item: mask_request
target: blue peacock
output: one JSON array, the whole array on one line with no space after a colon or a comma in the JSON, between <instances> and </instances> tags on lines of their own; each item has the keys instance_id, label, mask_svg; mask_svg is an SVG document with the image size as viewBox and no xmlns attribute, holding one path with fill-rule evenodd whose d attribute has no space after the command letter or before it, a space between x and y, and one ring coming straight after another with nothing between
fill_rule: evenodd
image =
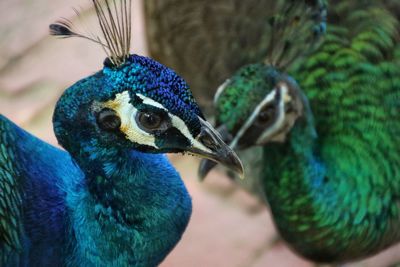
<instances>
[{"instance_id":1,"label":"blue peacock","mask_svg":"<svg viewBox=\"0 0 400 267\"><path fill-rule=\"evenodd\" d=\"M92 40L104 48L107 54L103 69L93 75L79 81L66 90L56 105L53 118L54 131L59 143L66 151L54 147L36 138L0 115L0 266L156 266L163 260L180 239L189 221L191 213L191 199L179 175L162 153L188 153L216 160L240 172L241 164L235 153L222 141L214 129L206 122L185 81L172 70L149 58L129 54L130 45L131 1L93 0L103 37L94 37L76 31L70 21L62 20L50 26L51 34L62 37L79 37Z\"/></svg>"}]
</instances>

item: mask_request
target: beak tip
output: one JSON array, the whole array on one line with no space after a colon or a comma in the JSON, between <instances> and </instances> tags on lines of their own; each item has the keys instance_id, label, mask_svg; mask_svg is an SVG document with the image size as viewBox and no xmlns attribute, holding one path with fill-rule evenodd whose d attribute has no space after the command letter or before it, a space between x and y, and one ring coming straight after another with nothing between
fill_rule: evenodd
<instances>
[{"instance_id":1,"label":"beak tip","mask_svg":"<svg viewBox=\"0 0 400 267\"><path fill-rule=\"evenodd\" d=\"M199 173L198 176L199 181L202 182L205 180L206 175L203 175Z\"/></svg>"},{"instance_id":2,"label":"beak tip","mask_svg":"<svg viewBox=\"0 0 400 267\"><path fill-rule=\"evenodd\" d=\"M230 156L228 162L211 160L209 159L203 159L200 163L198 171L198 176L200 181L203 181L211 170L219 163L221 163L227 168L233 171L238 175L240 179L245 179L244 168L239 158L233 153L231 157Z\"/></svg>"},{"instance_id":3,"label":"beak tip","mask_svg":"<svg viewBox=\"0 0 400 267\"><path fill-rule=\"evenodd\" d=\"M191 152L196 154L206 159L201 161L198 172L198 176L201 181L204 180L209 171L217 165L217 163L221 163L221 164L235 172L243 179L244 175L244 169L241 160L231 147L224 142L220 134L207 122L200 118L199 118L202 126L202 130L200 134L196 137L197 141L201 144L201 147L193 147Z\"/></svg>"},{"instance_id":4,"label":"beak tip","mask_svg":"<svg viewBox=\"0 0 400 267\"><path fill-rule=\"evenodd\" d=\"M244 169L242 164L239 160L240 166L236 171L239 176L240 179L243 180L245 179Z\"/></svg>"},{"instance_id":5,"label":"beak tip","mask_svg":"<svg viewBox=\"0 0 400 267\"><path fill-rule=\"evenodd\" d=\"M239 157L233 152L231 156L231 164L227 165L227 167L231 169L237 173L239 175L240 179L244 179L244 168L242 163Z\"/></svg>"}]
</instances>

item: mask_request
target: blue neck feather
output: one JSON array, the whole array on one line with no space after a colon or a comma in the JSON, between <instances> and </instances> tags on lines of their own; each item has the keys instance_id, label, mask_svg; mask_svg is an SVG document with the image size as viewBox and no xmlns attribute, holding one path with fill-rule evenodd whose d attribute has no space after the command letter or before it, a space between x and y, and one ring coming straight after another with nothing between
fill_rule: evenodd
<instances>
[{"instance_id":1,"label":"blue neck feather","mask_svg":"<svg viewBox=\"0 0 400 267\"><path fill-rule=\"evenodd\" d=\"M105 150L99 149L92 150L93 147L89 146L83 149L90 153L89 158L76 157L76 160L84 172L86 187L79 183L73 184L67 197L68 206L73 207L72 223L77 241L78 255L76 264L83 266L107 262L106 266L125 266L127 262L133 266L154 266L164 259L179 240L187 225L191 214L191 200L180 177L164 155L143 153L132 150L120 151L109 149Z\"/></svg>"},{"instance_id":2,"label":"blue neck feather","mask_svg":"<svg viewBox=\"0 0 400 267\"><path fill-rule=\"evenodd\" d=\"M188 223L191 213L191 199L179 175L164 155L144 153L132 150L101 149L92 142L83 142L80 151L72 156L41 141L22 130L17 129L20 142L18 144L24 174L27 178L24 186L26 193L24 197L25 207L25 231L24 246L29 252L22 261L31 266L127 266L127 262L132 266L155 266L160 263L178 242Z\"/></svg>"}]
</instances>

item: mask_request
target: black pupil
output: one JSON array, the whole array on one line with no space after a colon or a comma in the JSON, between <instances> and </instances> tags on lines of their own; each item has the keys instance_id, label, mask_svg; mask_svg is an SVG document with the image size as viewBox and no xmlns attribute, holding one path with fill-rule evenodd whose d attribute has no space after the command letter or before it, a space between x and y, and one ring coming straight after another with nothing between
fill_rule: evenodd
<instances>
[{"instance_id":1,"label":"black pupil","mask_svg":"<svg viewBox=\"0 0 400 267\"><path fill-rule=\"evenodd\" d=\"M140 116L139 120L143 127L147 128L148 129L154 129L159 127L161 123L161 118L159 115L152 113L141 113Z\"/></svg>"},{"instance_id":2,"label":"black pupil","mask_svg":"<svg viewBox=\"0 0 400 267\"><path fill-rule=\"evenodd\" d=\"M98 116L98 123L101 129L106 130L115 130L120 128L121 122L121 121L119 117L116 113L115 111L109 109L105 109L101 111Z\"/></svg>"},{"instance_id":3,"label":"black pupil","mask_svg":"<svg viewBox=\"0 0 400 267\"><path fill-rule=\"evenodd\" d=\"M275 110L273 106L269 106L262 110L258 116L258 121L262 123L264 123L268 122L273 118Z\"/></svg>"}]
</instances>

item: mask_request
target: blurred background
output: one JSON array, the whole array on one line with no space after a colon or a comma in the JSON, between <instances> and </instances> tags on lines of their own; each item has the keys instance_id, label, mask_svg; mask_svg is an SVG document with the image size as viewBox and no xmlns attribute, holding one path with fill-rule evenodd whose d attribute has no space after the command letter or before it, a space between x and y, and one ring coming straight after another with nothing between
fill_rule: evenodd
<instances>
[{"instance_id":1,"label":"blurred background","mask_svg":"<svg viewBox=\"0 0 400 267\"><path fill-rule=\"evenodd\" d=\"M57 145L52 128L51 120L55 102L65 89L78 80L95 72L101 68L105 56L101 48L84 40L73 39L64 41L48 35L48 25L61 17L73 18L72 7L82 7L82 16L89 17L95 15L89 7L89 1L67 0L0 0L0 113L6 116L28 131L52 144ZM193 198L193 216L182 240L161 266L231 266L235 267L276 266L313 266L313 264L302 259L295 255L283 243L273 243L276 233L267 208L257 199L238 187L221 172L215 171L211 173L204 183L200 183L196 177L198 162L196 158L171 155L171 160L180 172ZM165 55L158 52L164 48L162 36L158 42L157 37L163 29L154 26L154 20L145 17L144 1L134 0L133 39L132 51L137 54L154 56L161 61L165 60ZM238 63L234 62L227 66L223 74L210 71L210 75L218 75L215 79L210 78L209 92L201 94L194 74L188 80L194 89L196 97L207 110L211 105L211 98L214 87L226 78L224 74L236 68ZM386 266L400 258L400 247L397 246L371 259L348 266ZM176 70L185 78L185 74L196 70L184 68ZM152 14L154 1L149 1L146 5L148 14ZM193 55L193 61L204 62L211 59L197 58ZM190 53L195 54L196 47L187 47ZM242 59L238 56L238 60L251 62L251 58Z\"/></svg>"}]
</instances>

